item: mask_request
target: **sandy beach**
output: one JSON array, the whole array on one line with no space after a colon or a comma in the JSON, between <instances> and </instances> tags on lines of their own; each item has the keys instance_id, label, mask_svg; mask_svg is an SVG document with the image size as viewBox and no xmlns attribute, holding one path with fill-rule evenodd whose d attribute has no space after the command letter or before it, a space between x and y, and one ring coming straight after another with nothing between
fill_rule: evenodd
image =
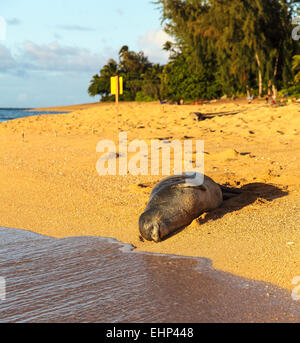
<instances>
[{"instance_id":1,"label":"sandy beach","mask_svg":"<svg viewBox=\"0 0 300 343\"><path fill-rule=\"evenodd\" d=\"M201 105L161 105L157 103L121 103L117 112L114 103L100 103L46 109L58 111L72 111L65 114L34 116L0 123L0 187L1 191L0 210L0 226L28 230L41 234L58 238L78 236L100 236L114 238L122 242L131 244L141 251L203 257L211 260L214 268L247 278L264 281L289 290L295 288L291 281L300 274L300 232L299 228L300 182L299 162L300 148L300 103L275 108L260 101L250 104L243 102L225 101ZM152 187L164 176L99 176L95 166L102 153L96 153L97 142L104 139L114 140L117 145L119 132L127 132L129 141L142 139L149 143L151 139L183 140L188 139L205 141L205 173L221 184L242 188L242 195L227 201L219 209L204 215L182 231L159 244L140 241L137 221L146 206ZM238 114L218 117L197 122L190 113L194 111L204 113L242 111Z\"/></svg>"}]
</instances>

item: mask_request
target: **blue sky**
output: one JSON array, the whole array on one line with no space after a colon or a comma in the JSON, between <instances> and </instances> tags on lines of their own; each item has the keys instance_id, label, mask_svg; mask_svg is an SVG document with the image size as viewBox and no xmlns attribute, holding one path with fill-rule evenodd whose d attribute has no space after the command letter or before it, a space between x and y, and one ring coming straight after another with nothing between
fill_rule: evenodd
<instances>
[{"instance_id":1,"label":"blue sky","mask_svg":"<svg viewBox=\"0 0 300 343\"><path fill-rule=\"evenodd\" d=\"M100 0L42 0L1 0L0 5L0 107L32 107L64 105L98 101L98 98L91 98L86 92L91 79L111 57L117 59L118 52L122 45L128 45L131 50L139 51L143 50L152 62L164 64L167 60L167 55L161 48L162 44L168 39L160 24L160 12L150 0L116 0L111 2ZM5 37L1 36L1 17L6 22L6 32Z\"/></svg>"}]
</instances>

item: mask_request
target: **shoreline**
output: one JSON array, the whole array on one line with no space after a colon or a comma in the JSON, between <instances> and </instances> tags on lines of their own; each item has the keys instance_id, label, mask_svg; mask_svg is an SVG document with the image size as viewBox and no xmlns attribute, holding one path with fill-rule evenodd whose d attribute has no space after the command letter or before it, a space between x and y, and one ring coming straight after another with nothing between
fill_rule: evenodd
<instances>
[{"instance_id":1,"label":"shoreline","mask_svg":"<svg viewBox=\"0 0 300 343\"><path fill-rule=\"evenodd\" d=\"M299 321L300 311L299 303L293 300L289 291L267 283L255 281L214 269L210 260L201 258L148 253L134 251L133 247L113 239L98 237L74 237L61 240L26 231L0 227L1 273L6 280L6 298L0 311L2 322L124 322L199 322L275 322L295 323ZM180 305L180 312L176 311Z\"/></svg>"},{"instance_id":2,"label":"shoreline","mask_svg":"<svg viewBox=\"0 0 300 343\"><path fill-rule=\"evenodd\" d=\"M153 104L121 103L117 115L114 104L98 103L73 106L73 111L65 114L27 117L0 124L0 185L2 192L0 211L1 220L0 225L4 227L16 227L56 238L80 236L102 236L116 239L121 242L135 246L137 251L211 258L214 268L247 278L268 282L289 290L293 289L292 279L300 273L299 262L299 246L300 242L299 225L299 164L295 157L300 153L299 138L299 105L293 104L283 107L251 110L257 104L238 104L229 102L195 106L190 104L182 106ZM182 140L187 136L205 140L206 174L213 178L216 182L245 189L248 195L238 201L227 201L221 208L203 216L181 232L159 244L140 241L137 223L147 201L152 188L162 177L158 176L110 176L100 177L96 171L96 163L101 154L96 153L96 144L103 139L116 139L119 131L127 131L129 141L137 138L146 140L169 137ZM216 118L196 123L188 113L195 111L207 113L229 111L239 108L246 111L236 115ZM58 112L62 107L52 108Z\"/></svg>"},{"instance_id":3,"label":"shoreline","mask_svg":"<svg viewBox=\"0 0 300 343\"><path fill-rule=\"evenodd\" d=\"M70 112L78 110L82 110L90 108L101 105L103 103L99 102L94 102L96 103L77 104L73 105L69 105L50 107L43 107L33 108L30 110L34 112L43 111L51 111L49 112L56 111L66 111Z\"/></svg>"}]
</instances>

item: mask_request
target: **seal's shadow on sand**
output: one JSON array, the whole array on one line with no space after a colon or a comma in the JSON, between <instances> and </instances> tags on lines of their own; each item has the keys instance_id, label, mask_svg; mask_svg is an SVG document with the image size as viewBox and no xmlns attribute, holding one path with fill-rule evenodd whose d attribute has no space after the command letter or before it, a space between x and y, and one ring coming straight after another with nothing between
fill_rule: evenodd
<instances>
[{"instance_id":1,"label":"seal's shadow on sand","mask_svg":"<svg viewBox=\"0 0 300 343\"><path fill-rule=\"evenodd\" d=\"M273 201L275 199L283 197L288 195L288 192L275 186L276 185L261 183L251 183L238 188L233 188L242 191L241 194L236 194L231 198L223 201L222 205L218 208L209 212L204 212L206 213L205 218L202 218L202 215L195 220L201 225L202 225L211 220L216 220L220 219L225 215L232 212L238 211L249 205L250 205L256 202L263 204ZM187 227L182 227L177 230L169 235L163 238L162 242L163 241L179 233Z\"/></svg>"},{"instance_id":2,"label":"seal's shadow on sand","mask_svg":"<svg viewBox=\"0 0 300 343\"><path fill-rule=\"evenodd\" d=\"M200 218L196 219L199 224L203 224L210 220L216 220L221 218L225 215L229 213L241 210L243 208L256 202L261 203L262 205L275 199L283 197L288 195L288 192L277 187L271 184L259 183L251 183L238 188L243 192L227 200L224 200L220 207L212 211L208 212L204 218L198 217Z\"/></svg>"}]
</instances>

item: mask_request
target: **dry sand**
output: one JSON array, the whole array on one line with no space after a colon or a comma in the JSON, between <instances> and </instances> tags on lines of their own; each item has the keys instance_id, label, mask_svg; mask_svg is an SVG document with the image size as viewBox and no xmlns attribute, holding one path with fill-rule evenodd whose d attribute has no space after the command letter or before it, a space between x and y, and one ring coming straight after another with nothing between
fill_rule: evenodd
<instances>
[{"instance_id":1,"label":"dry sand","mask_svg":"<svg viewBox=\"0 0 300 343\"><path fill-rule=\"evenodd\" d=\"M274 108L261 102L252 104L233 102L221 102L199 106L182 106L153 104L121 103L117 113L114 104L90 104L51 109L74 111L67 114L36 116L0 123L0 181L1 197L0 210L1 226L29 230L52 237L91 236L111 237L135 246L137 250L210 258L214 267L244 277L266 281L287 289L293 289L292 279L300 274L300 232L299 228L300 180L298 158L300 154L300 104ZM117 144L119 131L128 132L128 140L142 139L148 142L152 139L189 139L205 141L205 173L220 183L244 189L245 193L234 199L225 202L221 208L203 216L182 231L161 243L143 242L139 239L138 224L139 215L143 212L152 188L163 176L98 176L95 165L101 154L96 152L96 144L103 139L113 139ZM246 110L239 114L215 118L199 122L194 120L189 112L197 111L205 113L231 111Z\"/></svg>"}]
</instances>

